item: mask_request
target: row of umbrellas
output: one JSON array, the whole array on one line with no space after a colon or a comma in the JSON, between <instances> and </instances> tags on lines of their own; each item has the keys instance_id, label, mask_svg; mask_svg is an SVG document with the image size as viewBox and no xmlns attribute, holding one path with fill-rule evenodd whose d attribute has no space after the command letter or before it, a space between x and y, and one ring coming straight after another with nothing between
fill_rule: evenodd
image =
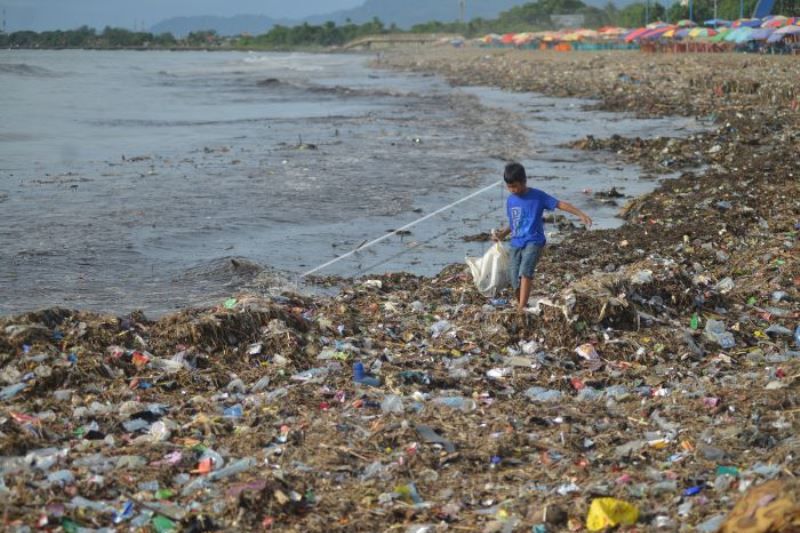
<instances>
[{"instance_id":1,"label":"row of umbrellas","mask_svg":"<svg viewBox=\"0 0 800 533\"><path fill-rule=\"evenodd\" d=\"M520 46L536 41L549 42L566 42L586 40L608 40L617 39L628 31L627 29L615 27L604 27L597 30L583 28L577 29L565 29L557 31L527 32L520 33L494 34L488 34L479 40L486 44L502 44Z\"/></svg>"},{"instance_id":2,"label":"row of umbrellas","mask_svg":"<svg viewBox=\"0 0 800 533\"><path fill-rule=\"evenodd\" d=\"M674 24L655 22L643 27L630 30L616 27L604 27L597 30L587 29L565 29L556 31L533 32L498 34L489 34L479 40L486 44L499 44L523 46L535 41L546 42L603 41L617 40L629 43L670 39L677 40L700 40L714 42L725 42L742 43L752 41L765 41L769 43L777 42L790 35L800 35L800 17L786 17L779 14L761 19L741 19L734 21L714 19L705 22L705 27L701 27L691 20L681 20Z\"/></svg>"},{"instance_id":3,"label":"row of umbrellas","mask_svg":"<svg viewBox=\"0 0 800 533\"><path fill-rule=\"evenodd\" d=\"M625 34L622 38L627 42L651 41L667 39L695 39L713 42L727 42L742 43L750 41L765 41L769 43L777 42L790 35L800 35L800 22L797 18L779 17L773 17L766 21L759 20L757 25L753 22L757 19L746 19L735 21L728 26L719 25L715 28L699 27L689 21L682 21L673 25L662 23L654 23L642 28L635 29Z\"/></svg>"}]
</instances>

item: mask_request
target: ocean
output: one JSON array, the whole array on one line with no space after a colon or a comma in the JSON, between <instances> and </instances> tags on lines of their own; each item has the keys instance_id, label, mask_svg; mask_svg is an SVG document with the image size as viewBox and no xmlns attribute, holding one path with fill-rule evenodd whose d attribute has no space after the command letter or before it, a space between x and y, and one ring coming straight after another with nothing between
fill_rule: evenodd
<instances>
[{"instance_id":1,"label":"ocean","mask_svg":"<svg viewBox=\"0 0 800 533\"><path fill-rule=\"evenodd\" d=\"M299 275L499 180L506 160L520 160L534 177L535 185L588 211L600 228L617 226L616 208L596 203L581 190L616 187L629 195L650 191L656 182L641 179L641 169L620 163L612 154L575 151L562 146L587 134L641 136L688 134L699 127L691 119L641 119L584 109L588 102L478 88L452 88L440 77L370 68L371 55L224 52L48 51L4 51L0 53L0 314L57 306L121 313L141 309L153 317L181 307L218 302L240 290L272 291L287 287L314 291ZM396 270L428 275L486 250L489 244L462 239L503 225L505 193L501 186L319 271L318 275L361 276ZM559 238L555 227L547 227L553 239Z\"/></svg>"}]
</instances>

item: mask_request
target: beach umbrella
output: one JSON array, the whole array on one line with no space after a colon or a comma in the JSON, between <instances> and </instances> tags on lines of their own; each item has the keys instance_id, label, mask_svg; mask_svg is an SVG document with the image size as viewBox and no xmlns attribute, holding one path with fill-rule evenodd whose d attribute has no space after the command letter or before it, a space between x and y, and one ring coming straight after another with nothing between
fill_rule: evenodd
<instances>
[{"instance_id":1,"label":"beach umbrella","mask_svg":"<svg viewBox=\"0 0 800 533\"><path fill-rule=\"evenodd\" d=\"M762 22L761 28L779 28L784 26L788 24L788 17L781 15L776 15L765 18Z\"/></svg>"},{"instance_id":2,"label":"beach umbrella","mask_svg":"<svg viewBox=\"0 0 800 533\"><path fill-rule=\"evenodd\" d=\"M505 33L501 38L501 43L506 44L513 44L515 33Z\"/></svg>"},{"instance_id":3,"label":"beach umbrella","mask_svg":"<svg viewBox=\"0 0 800 533\"><path fill-rule=\"evenodd\" d=\"M513 40L514 45L522 45L530 43L534 38L533 34L529 32L525 32L514 35Z\"/></svg>"},{"instance_id":4,"label":"beach umbrella","mask_svg":"<svg viewBox=\"0 0 800 533\"><path fill-rule=\"evenodd\" d=\"M561 36L555 32L544 32L546 33L542 36L541 40L545 42L552 42L558 40Z\"/></svg>"},{"instance_id":5,"label":"beach umbrella","mask_svg":"<svg viewBox=\"0 0 800 533\"><path fill-rule=\"evenodd\" d=\"M717 35L711 38L711 42L721 42L725 39L726 35L732 31L734 31L729 28L725 27L721 27L723 28L719 28Z\"/></svg>"},{"instance_id":6,"label":"beach umbrella","mask_svg":"<svg viewBox=\"0 0 800 533\"><path fill-rule=\"evenodd\" d=\"M731 21L723 19L718 19L714 18L716 19L712 19L705 21L704 20L704 25L708 26L717 27L722 26L726 27L731 25Z\"/></svg>"},{"instance_id":7,"label":"beach umbrella","mask_svg":"<svg viewBox=\"0 0 800 533\"><path fill-rule=\"evenodd\" d=\"M630 31L624 28L607 26L601 28L597 30L597 33L602 36L619 36L624 34Z\"/></svg>"},{"instance_id":8,"label":"beach umbrella","mask_svg":"<svg viewBox=\"0 0 800 533\"><path fill-rule=\"evenodd\" d=\"M732 36L728 35L729 36L725 38L738 44L745 43L753 40L753 32L755 29L748 26L743 26L735 31Z\"/></svg>"},{"instance_id":9,"label":"beach umbrella","mask_svg":"<svg viewBox=\"0 0 800 533\"><path fill-rule=\"evenodd\" d=\"M770 43L778 42L785 37L791 35L800 35L800 25L792 25L790 26L785 26L781 28L774 30L771 35L767 38L767 42Z\"/></svg>"},{"instance_id":10,"label":"beach umbrella","mask_svg":"<svg viewBox=\"0 0 800 533\"><path fill-rule=\"evenodd\" d=\"M662 37L667 38L674 38L678 35L675 34L680 30L678 30L674 28L668 30L662 34Z\"/></svg>"},{"instance_id":11,"label":"beach umbrella","mask_svg":"<svg viewBox=\"0 0 800 533\"><path fill-rule=\"evenodd\" d=\"M644 27L642 28L638 28L631 31L624 36L624 40L627 42L632 42L635 40L639 39L641 35L651 30L650 28Z\"/></svg>"},{"instance_id":12,"label":"beach umbrella","mask_svg":"<svg viewBox=\"0 0 800 533\"><path fill-rule=\"evenodd\" d=\"M594 39L599 36L599 32L595 30L585 28L581 28L575 32L583 39Z\"/></svg>"},{"instance_id":13,"label":"beach umbrella","mask_svg":"<svg viewBox=\"0 0 800 533\"><path fill-rule=\"evenodd\" d=\"M689 38L694 39L702 39L709 38L715 36L718 32L712 29L706 28L702 28L698 27L690 30L688 36Z\"/></svg>"},{"instance_id":14,"label":"beach umbrella","mask_svg":"<svg viewBox=\"0 0 800 533\"><path fill-rule=\"evenodd\" d=\"M656 40L662 37L663 34L675 27L669 26L664 27L658 28L650 30L644 34L640 36L640 40Z\"/></svg>"},{"instance_id":15,"label":"beach umbrella","mask_svg":"<svg viewBox=\"0 0 800 533\"><path fill-rule=\"evenodd\" d=\"M679 20L676 24L677 26L682 28L687 27L694 27L698 25L696 23L692 21L687 19Z\"/></svg>"},{"instance_id":16,"label":"beach umbrella","mask_svg":"<svg viewBox=\"0 0 800 533\"><path fill-rule=\"evenodd\" d=\"M690 33L693 30L690 28L681 28L676 31L675 36L676 37L680 39L683 39L689 37Z\"/></svg>"},{"instance_id":17,"label":"beach umbrella","mask_svg":"<svg viewBox=\"0 0 800 533\"><path fill-rule=\"evenodd\" d=\"M732 29L726 33L723 40L727 42L735 42L737 38L743 31L747 31L747 28L738 27Z\"/></svg>"},{"instance_id":18,"label":"beach umbrella","mask_svg":"<svg viewBox=\"0 0 800 533\"><path fill-rule=\"evenodd\" d=\"M752 31L750 35L750 40L760 41L765 40L776 30L773 28L757 28Z\"/></svg>"},{"instance_id":19,"label":"beach umbrella","mask_svg":"<svg viewBox=\"0 0 800 533\"><path fill-rule=\"evenodd\" d=\"M739 19L733 22L732 25L733 28L748 27L753 28L761 26L761 20L756 18L742 18L744 19Z\"/></svg>"},{"instance_id":20,"label":"beach umbrella","mask_svg":"<svg viewBox=\"0 0 800 533\"><path fill-rule=\"evenodd\" d=\"M662 21L656 21L651 23L650 23L645 26L648 29L657 29L662 27L669 26L668 24Z\"/></svg>"},{"instance_id":21,"label":"beach umbrella","mask_svg":"<svg viewBox=\"0 0 800 533\"><path fill-rule=\"evenodd\" d=\"M751 36L755 28L749 27L739 27L733 31L728 34L725 38L726 41L738 43L743 43L751 40Z\"/></svg>"}]
</instances>

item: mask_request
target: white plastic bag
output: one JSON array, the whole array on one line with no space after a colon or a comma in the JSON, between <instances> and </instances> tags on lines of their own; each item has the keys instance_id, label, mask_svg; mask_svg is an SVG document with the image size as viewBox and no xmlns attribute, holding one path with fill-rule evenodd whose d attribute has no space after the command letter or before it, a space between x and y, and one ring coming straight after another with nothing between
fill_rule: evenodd
<instances>
[{"instance_id":1,"label":"white plastic bag","mask_svg":"<svg viewBox=\"0 0 800 533\"><path fill-rule=\"evenodd\" d=\"M470 269L475 286L482 295L489 297L493 297L502 289L509 285L509 253L507 247L500 243L495 243L484 255L483 257L477 258L466 257L466 262Z\"/></svg>"}]
</instances>

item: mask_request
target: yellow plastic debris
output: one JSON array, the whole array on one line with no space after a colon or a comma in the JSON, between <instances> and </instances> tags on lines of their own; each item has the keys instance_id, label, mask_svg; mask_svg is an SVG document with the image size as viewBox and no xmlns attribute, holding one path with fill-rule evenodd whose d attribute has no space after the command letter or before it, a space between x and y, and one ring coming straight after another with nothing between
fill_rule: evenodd
<instances>
[{"instance_id":1,"label":"yellow plastic debris","mask_svg":"<svg viewBox=\"0 0 800 533\"><path fill-rule=\"evenodd\" d=\"M592 501L588 514L586 524L589 531L601 531L609 527L620 525L632 525L637 522L639 515L639 511L637 507L627 502L614 498L597 498Z\"/></svg>"}]
</instances>

